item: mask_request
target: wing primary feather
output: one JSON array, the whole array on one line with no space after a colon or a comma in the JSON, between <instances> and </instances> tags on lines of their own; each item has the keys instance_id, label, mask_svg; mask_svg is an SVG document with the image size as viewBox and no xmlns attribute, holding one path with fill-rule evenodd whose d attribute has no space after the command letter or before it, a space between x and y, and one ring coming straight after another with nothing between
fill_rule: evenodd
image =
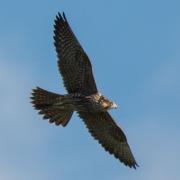
<instances>
[{"instance_id":1,"label":"wing primary feather","mask_svg":"<svg viewBox=\"0 0 180 180\"><path fill-rule=\"evenodd\" d=\"M63 13L63 17L66 22L67 22L66 16L64 12Z\"/></svg>"},{"instance_id":2,"label":"wing primary feather","mask_svg":"<svg viewBox=\"0 0 180 180\"><path fill-rule=\"evenodd\" d=\"M112 154L123 163L127 166L132 167L135 169L139 166L138 165L131 151L130 147L128 143L125 135L121 128L117 125L108 112L94 113L90 113L78 112L79 116L83 120L92 136L101 144L103 148L111 154Z\"/></svg>"},{"instance_id":3,"label":"wing primary feather","mask_svg":"<svg viewBox=\"0 0 180 180\"><path fill-rule=\"evenodd\" d=\"M81 93L86 95L90 95L96 93L97 89L92 70L91 63L88 57L84 51L76 37L73 32L67 20L64 11L61 15L59 12L55 19L54 24L54 43L57 54L58 60L58 67L64 82L64 85L68 93L77 93L75 92Z\"/></svg>"}]
</instances>

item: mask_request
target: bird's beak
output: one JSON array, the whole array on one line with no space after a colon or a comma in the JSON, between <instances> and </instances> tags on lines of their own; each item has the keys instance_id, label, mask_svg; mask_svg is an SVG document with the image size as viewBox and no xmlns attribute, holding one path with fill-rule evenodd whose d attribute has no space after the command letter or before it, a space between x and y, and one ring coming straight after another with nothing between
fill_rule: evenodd
<instances>
[{"instance_id":1,"label":"bird's beak","mask_svg":"<svg viewBox=\"0 0 180 180\"><path fill-rule=\"evenodd\" d=\"M113 105L112 103L111 108L116 109L118 107L113 101Z\"/></svg>"}]
</instances>

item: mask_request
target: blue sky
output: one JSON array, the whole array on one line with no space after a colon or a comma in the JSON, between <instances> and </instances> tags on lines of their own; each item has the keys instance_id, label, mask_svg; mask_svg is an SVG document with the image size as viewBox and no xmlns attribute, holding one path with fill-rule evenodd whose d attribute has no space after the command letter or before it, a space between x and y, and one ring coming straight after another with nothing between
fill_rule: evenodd
<instances>
[{"instance_id":1,"label":"blue sky","mask_svg":"<svg viewBox=\"0 0 180 180\"><path fill-rule=\"evenodd\" d=\"M104 1L62 0L46 1L0 0L1 4L0 11L0 80L1 84L0 97L1 101L0 126L0 179L7 180L72 180L76 179L81 180L103 179L108 180L126 179L143 180L180 180L180 168L179 164L180 158L180 78L180 1L156 0L146 1L138 0L118 1ZM58 11L64 11L75 33L91 60L96 81L98 87L103 94L116 102L120 107L116 110L112 110L111 114L124 130L136 159L140 166L136 171L124 166L103 150L89 134L84 125L75 114L67 128L57 127L43 120L31 106L29 97L32 88L39 86L48 90L60 93L65 93L56 64L56 56L53 45L53 21Z\"/></svg>"}]
</instances>

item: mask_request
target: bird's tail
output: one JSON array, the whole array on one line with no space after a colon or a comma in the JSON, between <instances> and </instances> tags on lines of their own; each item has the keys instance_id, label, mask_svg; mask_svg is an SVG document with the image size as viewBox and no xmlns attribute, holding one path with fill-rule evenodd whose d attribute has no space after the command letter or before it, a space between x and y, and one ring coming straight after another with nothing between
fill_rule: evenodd
<instances>
[{"instance_id":1,"label":"bird's tail","mask_svg":"<svg viewBox=\"0 0 180 180\"><path fill-rule=\"evenodd\" d=\"M33 89L31 99L32 99L32 103L35 109L38 110L39 110L39 114L42 114L44 119L49 119L50 124L51 123L55 123L57 125L61 125L65 127L68 123L73 113L73 111L66 108L63 102L67 98L63 95L55 94L56 93L49 92L38 87L35 89Z\"/></svg>"}]
</instances>

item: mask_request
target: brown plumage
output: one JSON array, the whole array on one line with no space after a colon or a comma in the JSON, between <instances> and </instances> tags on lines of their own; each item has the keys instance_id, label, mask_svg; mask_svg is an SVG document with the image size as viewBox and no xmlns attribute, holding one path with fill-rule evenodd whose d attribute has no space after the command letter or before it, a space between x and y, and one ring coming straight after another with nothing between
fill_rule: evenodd
<instances>
[{"instance_id":1,"label":"brown plumage","mask_svg":"<svg viewBox=\"0 0 180 180\"><path fill-rule=\"evenodd\" d=\"M64 84L69 94L70 93L80 93L86 95L97 93L97 89L94 78L92 73L92 69L91 64L88 57L80 45L78 41L72 31L66 19L64 14L63 13L63 17L59 14L56 18L54 28L55 28L54 33L54 38L55 42L54 43L56 50L58 58L58 66L64 82Z\"/></svg>"},{"instance_id":2,"label":"brown plumage","mask_svg":"<svg viewBox=\"0 0 180 180\"><path fill-rule=\"evenodd\" d=\"M138 166L128 144L126 137L122 130L115 122L108 112L109 109L113 108L117 108L116 104L110 101L98 92L92 71L92 67L89 59L76 38L70 27L63 12L63 17L60 13L56 16L54 28L54 43L56 50L58 58L58 67L60 72L63 79L64 85L68 93L65 95L61 95L49 92L38 87L35 89L33 89L32 96L32 102L35 109L39 110L39 113L42 114L44 119L48 119L50 123L54 123L58 125L66 126L68 123L74 111L76 111L81 119L83 120L92 136L102 145L106 151L113 155L127 166L135 168Z\"/></svg>"},{"instance_id":3,"label":"brown plumage","mask_svg":"<svg viewBox=\"0 0 180 180\"><path fill-rule=\"evenodd\" d=\"M82 118L92 136L96 139L97 139L100 144L104 147L106 151L113 155L127 166L136 168L137 164L134 158L129 146L125 135L121 129L114 121L108 112L88 113L90 112L78 112L80 118Z\"/></svg>"}]
</instances>

